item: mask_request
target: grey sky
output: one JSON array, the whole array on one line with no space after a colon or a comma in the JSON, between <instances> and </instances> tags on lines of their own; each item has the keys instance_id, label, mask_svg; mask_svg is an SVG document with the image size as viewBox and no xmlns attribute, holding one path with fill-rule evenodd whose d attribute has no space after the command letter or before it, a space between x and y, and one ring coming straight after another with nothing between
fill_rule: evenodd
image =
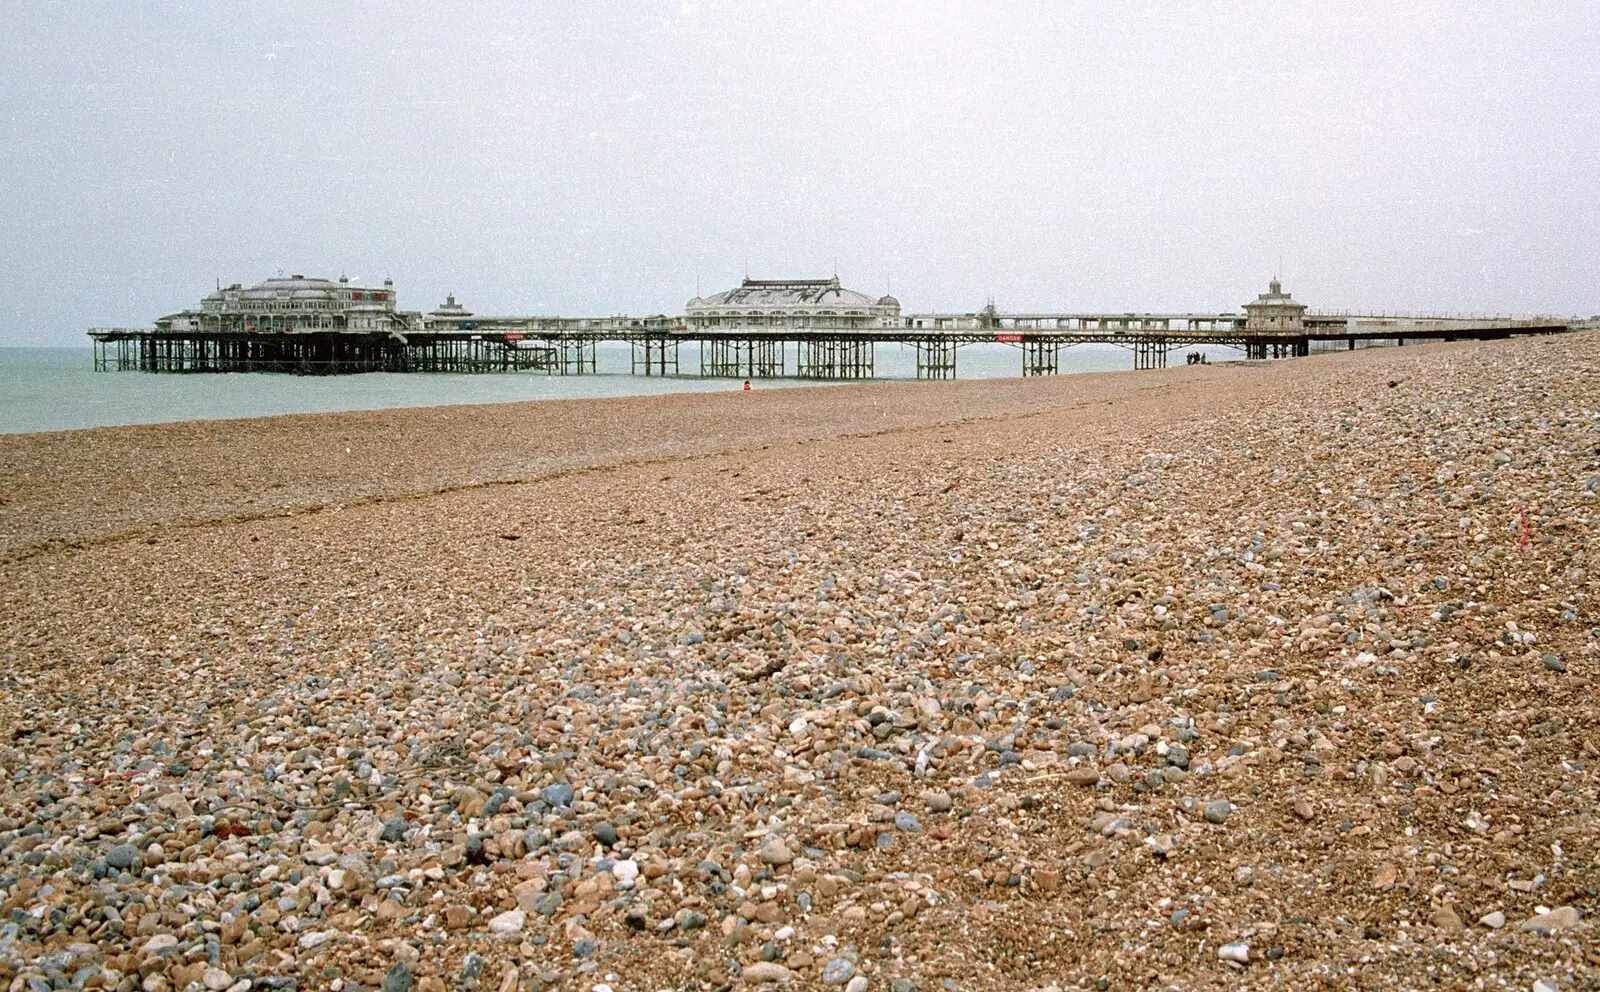
<instances>
[{"instance_id":1,"label":"grey sky","mask_svg":"<svg viewBox=\"0 0 1600 992\"><path fill-rule=\"evenodd\" d=\"M86 325L138 325L196 302L217 280L253 283L279 271L396 280L403 308L429 310L450 290L479 313L676 313L696 289L722 290L742 276L841 276L851 287L881 293L889 280L907 310L976 309L991 295L1002 309L1235 310L1281 265L1287 287L1314 307L1594 312L1600 309L1595 236L1600 224L1600 5L1591 0L1230 2L955 2L274 3L0 2L0 344L82 342Z\"/></svg>"}]
</instances>

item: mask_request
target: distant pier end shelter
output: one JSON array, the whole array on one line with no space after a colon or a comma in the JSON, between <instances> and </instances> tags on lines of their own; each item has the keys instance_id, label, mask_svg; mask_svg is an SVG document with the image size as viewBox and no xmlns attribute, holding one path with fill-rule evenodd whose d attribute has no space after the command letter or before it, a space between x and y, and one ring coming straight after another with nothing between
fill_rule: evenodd
<instances>
[{"instance_id":1,"label":"distant pier end shelter","mask_svg":"<svg viewBox=\"0 0 1600 992\"><path fill-rule=\"evenodd\" d=\"M338 282L296 274L289 277L272 278L247 289L237 282L203 297L199 310L184 310L155 320L157 333L246 334L277 334L325 332L402 333L413 325L416 315L398 311L392 279L385 279L381 288L352 285L347 277L341 276Z\"/></svg>"},{"instance_id":2,"label":"distant pier end shelter","mask_svg":"<svg viewBox=\"0 0 1600 992\"><path fill-rule=\"evenodd\" d=\"M1304 335L1306 305L1294 300L1291 294L1283 292L1280 280L1275 278L1270 281L1268 292L1259 294L1256 300L1242 305L1246 314L1245 331L1252 334Z\"/></svg>"}]
</instances>

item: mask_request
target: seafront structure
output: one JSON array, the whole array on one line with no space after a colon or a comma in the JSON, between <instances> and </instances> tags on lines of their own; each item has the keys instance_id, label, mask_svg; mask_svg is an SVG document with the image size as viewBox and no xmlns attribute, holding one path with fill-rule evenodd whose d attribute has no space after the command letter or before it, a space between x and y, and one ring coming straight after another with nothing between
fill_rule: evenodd
<instances>
[{"instance_id":1,"label":"seafront structure","mask_svg":"<svg viewBox=\"0 0 1600 992\"><path fill-rule=\"evenodd\" d=\"M385 279L382 288L355 286L345 275L334 281L297 275L269 279L245 290L238 282L203 297L199 310L185 310L156 319L155 329L169 333L185 331L214 334L258 333L263 335L327 331L382 332L405 329L417 315L398 312L392 279Z\"/></svg>"},{"instance_id":2,"label":"seafront structure","mask_svg":"<svg viewBox=\"0 0 1600 992\"><path fill-rule=\"evenodd\" d=\"M1275 278L1270 281L1268 292L1260 294L1256 300L1242 305L1246 314L1247 328L1263 332L1292 335L1302 333L1304 329L1304 317L1308 306L1293 299L1291 294L1283 292L1280 281Z\"/></svg>"},{"instance_id":3,"label":"seafront structure","mask_svg":"<svg viewBox=\"0 0 1600 992\"><path fill-rule=\"evenodd\" d=\"M828 280L756 280L746 277L738 287L704 298L696 297L688 302L684 319L689 332L700 332L710 354L702 362L708 375L781 377L787 359L788 331L797 331L797 367L809 370L827 369L834 378L859 378L873 375L874 340L868 332L903 329L899 301L888 295L877 299L842 287L837 275ZM829 332L819 336L809 333L817 328Z\"/></svg>"},{"instance_id":4,"label":"seafront structure","mask_svg":"<svg viewBox=\"0 0 1600 992\"><path fill-rule=\"evenodd\" d=\"M96 370L211 372L269 371L320 374L391 371L596 373L596 344L607 341L630 344L634 375L680 374L680 345L696 346L700 376L850 379L873 377L878 344L914 347L917 378L954 378L959 347L997 342L1019 348L1023 375L1056 374L1062 349L1085 343L1115 344L1132 352L1135 368L1163 368L1173 350L1209 345L1236 348L1252 359L1304 356L1316 345L1322 348L1555 333L1572 329L1578 322L1558 317L1510 318L1317 314L1283 290L1277 279L1240 313L1003 313L991 305L970 313L902 313L899 300L848 290L837 279L745 280L736 288L689 300L682 315L587 317L476 315L452 296L428 314L398 309L392 280L375 289L299 275L269 279L246 290L236 283L204 297L199 308L162 316L152 328L90 328Z\"/></svg>"},{"instance_id":5,"label":"seafront structure","mask_svg":"<svg viewBox=\"0 0 1600 992\"><path fill-rule=\"evenodd\" d=\"M738 287L704 298L692 298L686 306L685 321L692 329L807 328L814 326L862 329L897 328L902 326L899 300L887 295L875 300L867 294L843 288L836 275L826 280L756 280L746 277Z\"/></svg>"}]
</instances>

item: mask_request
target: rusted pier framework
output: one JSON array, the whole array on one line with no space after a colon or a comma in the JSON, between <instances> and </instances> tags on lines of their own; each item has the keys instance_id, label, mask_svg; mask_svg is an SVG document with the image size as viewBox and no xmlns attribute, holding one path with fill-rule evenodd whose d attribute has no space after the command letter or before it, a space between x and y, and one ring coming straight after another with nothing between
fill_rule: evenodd
<instances>
[{"instance_id":1,"label":"rusted pier framework","mask_svg":"<svg viewBox=\"0 0 1600 992\"><path fill-rule=\"evenodd\" d=\"M1050 339L1025 338L1022 343L1024 376L1055 375L1059 370L1060 343Z\"/></svg>"},{"instance_id":2,"label":"rusted pier framework","mask_svg":"<svg viewBox=\"0 0 1600 992\"><path fill-rule=\"evenodd\" d=\"M878 343L915 348L917 378L948 379L956 376L958 348L974 344L1007 344L1019 349L1022 375L1057 375L1061 350L1078 344L1113 344L1132 351L1136 369L1165 368L1172 351L1210 346L1237 349L1249 360L1295 357L1322 350L1457 340L1482 340L1566 331L1584 324L1555 318L1477 321L1307 315L1294 332L1256 332L1240 316L913 314L888 327L810 325L777 330L691 328L671 318L476 318L470 330L413 329L406 331L213 331L113 328L91 329L94 367L97 371L345 373L382 372L480 373L534 371L555 375L596 374L599 342L628 343L635 375L680 375L679 347L686 342L699 348L699 375L734 378L769 378L790 375L815 379L861 379L875 376ZM792 343L795 366L787 364Z\"/></svg>"},{"instance_id":3,"label":"rusted pier framework","mask_svg":"<svg viewBox=\"0 0 1600 992\"><path fill-rule=\"evenodd\" d=\"M701 376L732 378L780 378L784 376L786 364L785 343L782 339L767 337L744 338L734 337L719 337L700 340L700 372Z\"/></svg>"},{"instance_id":4,"label":"rusted pier framework","mask_svg":"<svg viewBox=\"0 0 1600 992\"><path fill-rule=\"evenodd\" d=\"M1165 368L1167 364L1167 357L1169 346L1165 338L1156 337L1134 341L1133 346L1135 361L1135 369L1139 370L1161 368Z\"/></svg>"},{"instance_id":5,"label":"rusted pier framework","mask_svg":"<svg viewBox=\"0 0 1600 992\"><path fill-rule=\"evenodd\" d=\"M827 379L860 379L873 377L875 368L875 340L870 336L818 336L802 340L799 347L798 374L800 378Z\"/></svg>"},{"instance_id":6,"label":"rusted pier framework","mask_svg":"<svg viewBox=\"0 0 1600 992\"><path fill-rule=\"evenodd\" d=\"M918 338L915 343L916 355L916 378L921 379L954 379L956 375L957 344L954 340L946 337Z\"/></svg>"},{"instance_id":7,"label":"rusted pier framework","mask_svg":"<svg viewBox=\"0 0 1600 992\"><path fill-rule=\"evenodd\" d=\"M632 374L654 375L665 376L679 374L679 342L675 339L653 336L647 336L631 341Z\"/></svg>"},{"instance_id":8,"label":"rusted pier framework","mask_svg":"<svg viewBox=\"0 0 1600 992\"><path fill-rule=\"evenodd\" d=\"M589 338L562 337L554 340L554 347L557 357L557 366L553 371L559 374L566 375L597 374L597 360L596 351L597 339Z\"/></svg>"},{"instance_id":9,"label":"rusted pier framework","mask_svg":"<svg viewBox=\"0 0 1600 992\"><path fill-rule=\"evenodd\" d=\"M430 372L479 373L541 371L556 374L593 374L596 368L594 342L577 340L555 342L510 340L497 337L427 335L405 340L386 333L292 334L232 333L206 335L141 331L106 331L93 337L95 371L218 373L271 372L302 374L346 374L372 372Z\"/></svg>"},{"instance_id":10,"label":"rusted pier framework","mask_svg":"<svg viewBox=\"0 0 1600 992\"><path fill-rule=\"evenodd\" d=\"M1304 357L1310 354L1310 339L1302 338L1288 341L1272 340L1258 340L1246 341L1244 349L1247 359L1262 360L1273 358ZM1397 345L1403 345L1403 339L1395 341Z\"/></svg>"}]
</instances>

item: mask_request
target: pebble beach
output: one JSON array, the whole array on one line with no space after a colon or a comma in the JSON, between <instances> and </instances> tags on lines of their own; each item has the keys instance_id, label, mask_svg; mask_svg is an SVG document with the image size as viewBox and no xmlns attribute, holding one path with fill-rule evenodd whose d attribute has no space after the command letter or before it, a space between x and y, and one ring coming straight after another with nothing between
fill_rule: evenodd
<instances>
[{"instance_id":1,"label":"pebble beach","mask_svg":"<svg viewBox=\"0 0 1600 992\"><path fill-rule=\"evenodd\" d=\"M208 421L0 437L0 988L149 990L703 990L1580 989L1600 984L1600 702L1600 332L1522 340L1366 350L1293 360L1023 380L861 385Z\"/></svg>"}]
</instances>

